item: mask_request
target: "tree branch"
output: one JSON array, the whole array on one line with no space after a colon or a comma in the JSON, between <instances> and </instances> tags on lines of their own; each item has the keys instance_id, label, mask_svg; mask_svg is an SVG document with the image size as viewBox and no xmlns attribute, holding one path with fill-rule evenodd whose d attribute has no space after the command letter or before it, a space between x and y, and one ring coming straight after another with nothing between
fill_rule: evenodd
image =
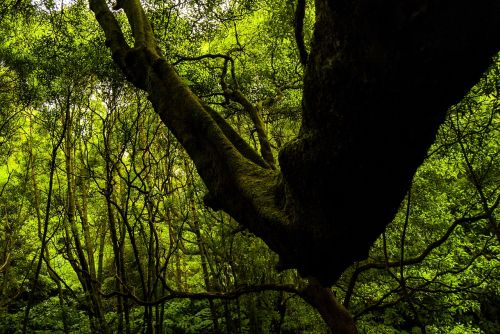
<instances>
[{"instance_id":1,"label":"tree branch","mask_svg":"<svg viewBox=\"0 0 500 334\"><path fill-rule=\"evenodd\" d=\"M193 161L201 177L209 190L207 205L215 209L223 209L252 232L263 238L270 247L280 253L284 253L288 242L286 236L289 228L288 217L279 207L283 204L279 172L263 166L261 159L256 159L234 130L230 130L228 125L215 115L214 111L207 108L182 80L175 70L157 50L154 39L148 37L150 26L140 20L146 20L137 0L128 0L123 5L132 28L142 30L134 34L136 40L135 47L123 50L124 46L119 41L122 36L118 25L103 0L91 0L91 9L96 11L96 16L112 43L113 57L127 77L135 86L146 91L154 109L164 123L184 148ZM147 26L140 28L141 22Z\"/></svg>"},{"instance_id":2,"label":"tree branch","mask_svg":"<svg viewBox=\"0 0 500 334\"><path fill-rule=\"evenodd\" d=\"M357 332L354 321L352 317L344 306L338 302L330 288L324 287L315 279L309 278L309 284L301 291L300 295L304 300L317 309L323 319L329 327L332 333L339 334L356 334Z\"/></svg>"},{"instance_id":3,"label":"tree branch","mask_svg":"<svg viewBox=\"0 0 500 334\"><path fill-rule=\"evenodd\" d=\"M234 68L234 60L229 56L225 60L220 82L223 91L227 99L230 99L240 104L251 119L257 133L260 145L261 155L266 162L271 168L275 169L275 161L268 137L265 125L262 119L261 113L262 105L259 107L252 104L243 94L240 90L236 78ZM234 89L230 89L225 81L225 75L226 77L228 63L231 63L231 74L234 84Z\"/></svg>"},{"instance_id":4,"label":"tree branch","mask_svg":"<svg viewBox=\"0 0 500 334\"><path fill-rule=\"evenodd\" d=\"M457 226L467 223L475 222L484 219L488 218L488 214L482 214L477 216L457 219L450 225L442 237L428 245L419 256L405 260L385 262L372 262L363 264L356 268L350 279L343 304L348 309L355 285L360 274L371 269L384 269L417 264L422 262L432 251L440 246L447 241Z\"/></svg>"},{"instance_id":5,"label":"tree branch","mask_svg":"<svg viewBox=\"0 0 500 334\"><path fill-rule=\"evenodd\" d=\"M214 59L221 58L227 60L231 60L231 57L227 55L221 54L205 54L200 56L194 57L182 56L178 56L178 60L171 64L174 66L177 65L182 62L187 61L196 61L206 59Z\"/></svg>"},{"instance_id":6,"label":"tree branch","mask_svg":"<svg viewBox=\"0 0 500 334\"><path fill-rule=\"evenodd\" d=\"M114 60L123 71L126 68L124 62L124 55L130 48L125 39L122 31L116 19L104 0L89 0L90 9L94 12L94 14L106 37L106 44L110 49Z\"/></svg>"},{"instance_id":7,"label":"tree branch","mask_svg":"<svg viewBox=\"0 0 500 334\"><path fill-rule=\"evenodd\" d=\"M146 16L142 6L139 0L120 0L123 10L124 10L131 27L132 32L135 40L134 47L138 48L145 47L155 51L159 57L161 55L161 51L156 42L150 22Z\"/></svg>"},{"instance_id":8,"label":"tree branch","mask_svg":"<svg viewBox=\"0 0 500 334\"><path fill-rule=\"evenodd\" d=\"M209 113L225 135L238 150L241 154L251 161L264 168L269 168L268 164L263 159L260 155L258 155L254 149L235 131L219 113L209 106L203 102L201 102L206 111Z\"/></svg>"},{"instance_id":9,"label":"tree branch","mask_svg":"<svg viewBox=\"0 0 500 334\"><path fill-rule=\"evenodd\" d=\"M297 6L296 6L294 22L295 28L295 37L299 54L299 58L302 65L305 66L307 65L308 55L305 45L304 40L303 26L305 14L305 7L306 5L305 0L297 0Z\"/></svg>"},{"instance_id":10,"label":"tree branch","mask_svg":"<svg viewBox=\"0 0 500 334\"><path fill-rule=\"evenodd\" d=\"M265 285L251 286L241 286L230 292L206 292L196 293L173 291L172 289L169 294L153 301L145 301L130 292L126 293L115 291L106 294L101 292L102 296L107 299L117 296L121 296L134 300L137 304L145 306L151 306L160 305L170 300L177 299L204 300L211 300L216 299L229 300L236 299L245 294L255 293L269 291L281 291L295 294L299 294L300 292L297 288L292 285L263 284Z\"/></svg>"}]
</instances>

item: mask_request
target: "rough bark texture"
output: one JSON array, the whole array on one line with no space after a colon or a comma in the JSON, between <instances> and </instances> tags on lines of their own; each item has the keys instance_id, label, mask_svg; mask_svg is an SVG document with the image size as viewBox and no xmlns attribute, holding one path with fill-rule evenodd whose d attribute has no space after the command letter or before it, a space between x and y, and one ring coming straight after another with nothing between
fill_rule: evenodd
<instances>
[{"instance_id":1,"label":"rough bark texture","mask_svg":"<svg viewBox=\"0 0 500 334\"><path fill-rule=\"evenodd\" d=\"M114 60L133 84L147 91L157 113L184 147L194 162L209 191L205 202L215 209L223 209L263 240L280 255L282 267L297 267L302 275L315 277L324 285L332 284L349 264L365 257L369 248L393 217L407 189L415 170L422 161L449 106L459 100L481 75L500 46L500 12L497 0L485 0L475 3L467 1L427 1L365 0L349 1L317 0L315 33L304 82L303 123L299 137L284 148L279 159L281 171L270 168L229 128L227 124L194 95L162 56L152 36L152 31L138 0L123 0L123 6L134 32L134 47L128 46L113 15L103 0L90 0L91 8L104 31Z\"/></svg>"},{"instance_id":2,"label":"rough bark texture","mask_svg":"<svg viewBox=\"0 0 500 334\"><path fill-rule=\"evenodd\" d=\"M331 284L353 261L365 258L369 248L391 220L404 196L415 170L422 162L449 107L460 100L488 66L492 56L500 47L499 33L500 11L499 1L423 1L369 0L347 1L317 0L315 35L304 84L303 121L299 138L288 144L281 153L279 161L284 178L287 203L286 209L297 232L287 251L281 253L285 266L298 268L304 274L315 276L325 284Z\"/></svg>"},{"instance_id":3,"label":"rough bark texture","mask_svg":"<svg viewBox=\"0 0 500 334\"><path fill-rule=\"evenodd\" d=\"M329 327L332 333L337 334L358 334L354 321L352 317L344 306L337 301L331 289L323 287L316 279L310 279L308 285L300 292L300 296L310 304L317 309L325 322Z\"/></svg>"}]
</instances>

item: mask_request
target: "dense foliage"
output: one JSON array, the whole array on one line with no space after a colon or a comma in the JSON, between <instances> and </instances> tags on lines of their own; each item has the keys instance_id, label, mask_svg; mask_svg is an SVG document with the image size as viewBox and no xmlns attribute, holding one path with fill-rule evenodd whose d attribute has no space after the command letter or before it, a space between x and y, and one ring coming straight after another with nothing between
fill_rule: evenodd
<instances>
[{"instance_id":1,"label":"dense foliage","mask_svg":"<svg viewBox=\"0 0 500 334\"><path fill-rule=\"evenodd\" d=\"M278 257L226 214L209 210L202 201L206 190L188 156L152 109L144 93L128 85L109 57L103 36L85 2L6 2L0 16L0 333L30 332L99 333L322 333L327 331L318 313L296 294L306 284L294 270L276 271ZM351 311L361 333L500 333L500 257L499 203L500 197L500 64L499 60L461 102L452 108L396 217L372 248L368 259L352 265L332 288L339 300ZM289 2L239 1L152 1L144 2L163 50L192 90L225 118L268 161L275 161L277 151L299 131L302 78L302 67L295 37L294 6ZM309 43L314 17L312 4L307 4L304 25L305 45ZM359 194L359 211L371 199ZM272 155L266 157L266 140ZM124 23L122 11L116 14Z\"/></svg>"}]
</instances>

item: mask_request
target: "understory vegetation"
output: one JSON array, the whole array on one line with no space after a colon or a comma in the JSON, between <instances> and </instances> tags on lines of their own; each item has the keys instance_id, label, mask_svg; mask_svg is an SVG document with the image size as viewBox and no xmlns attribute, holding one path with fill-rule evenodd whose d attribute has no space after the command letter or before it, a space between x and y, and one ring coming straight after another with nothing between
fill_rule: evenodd
<instances>
[{"instance_id":1,"label":"understory vegetation","mask_svg":"<svg viewBox=\"0 0 500 334\"><path fill-rule=\"evenodd\" d=\"M152 109L147 94L128 84L111 59L102 33L86 2L7 1L0 15L0 333L328 333L320 314L299 295L306 282L294 269L279 270L278 257L263 242L223 212L209 209L203 199L207 192L190 157ZM500 333L500 310L500 63L498 59L461 102L452 107L396 216L370 250L369 257L350 266L331 288L338 300L351 312L360 333ZM277 162L278 151L298 134L300 127L303 69L296 43L295 4L284 1L148 1L143 2L163 52L192 91L229 123L270 164ZM304 48L309 48L315 16L312 3L307 3L303 28ZM356 202L360 212L371 199L360 192ZM126 28L123 11L115 15ZM325 255L324 267L333 261Z\"/></svg>"}]
</instances>

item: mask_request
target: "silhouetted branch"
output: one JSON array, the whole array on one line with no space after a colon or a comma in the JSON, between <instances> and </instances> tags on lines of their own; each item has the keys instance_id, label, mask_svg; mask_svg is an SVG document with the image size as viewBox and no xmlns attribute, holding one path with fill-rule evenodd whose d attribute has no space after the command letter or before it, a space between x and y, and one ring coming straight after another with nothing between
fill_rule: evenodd
<instances>
[{"instance_id":1,"label":"silhouetted branch","mask_svg":"<svg viewBox=\"0 0 500 334\"><path fill-rule=\"evenodd\" d=\"M178 56L178 60L177 60L171 64L173 65L177 65L182 62L187 61L196 61L206 59L215 59L219 58L227 60L232 60L230 56L222 54L205 54L200 56L194 57L182 56Z\"/></svg>"},{"instance_id":2,"label":"silhouetted branch","mask_svg":"<svg viewBox=\"0 0 500 334\"><path fill-rule=\"evenodd\" d=\"M257 286L241 286L230 292L202 292L198 293L180 292L171 290L171 293L156 300L152 301L145 301L131 293L123 293L118 291L114 291L107 294L101 293L104 298L108 299L116 296L120 296L132 299L134 301L139 305L148 306L160 305L170 300L177 299L203 300L214 299L222 299L227 300L236 299L245 294L269 291L281 291L295 294L299 294L299 290L295 286L291 285L264 284Z\"/></svg>"},{"instance_id":3,"label":"silhouetted branch","mask_svg":"<svg viewBox=\"0 0 500 334\"><path fill-rule=\"evenodd\" d=\"M488 214L482 214L472 217L456 219L449 227L442 237L430 244L419 256L402 261L366 263L357 267L351 277L346 293L343 305L347 308L349 307L349 303L353 293L355 285L360 274L370 269L383 269L411 265L421 263L432 251L446 242L457 226L465 223L469 223L488 218Z\"/></svg>"},{"instance_id":4,"label":"silhouetted branch","mask_svg":"<svg viewBox=\"0 0 500 334\"><path fill-rule=\"evenodd\" d=\"M304 41L303 24L304 19L305 15L305 0L298 0L295 12L295 37L299 54L301 64L304 66L307 64L308 54L306 50Z\"/></svg>"}]
</instances>

